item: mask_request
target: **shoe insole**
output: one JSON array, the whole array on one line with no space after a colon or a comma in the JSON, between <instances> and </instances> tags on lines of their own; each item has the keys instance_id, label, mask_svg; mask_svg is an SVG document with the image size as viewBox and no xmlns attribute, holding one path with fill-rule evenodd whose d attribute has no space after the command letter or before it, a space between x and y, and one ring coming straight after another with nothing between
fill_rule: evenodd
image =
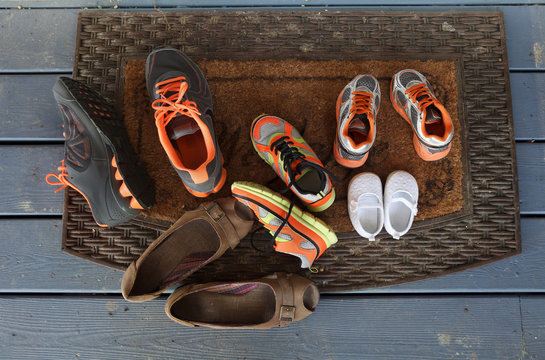
<instances>
[{"instance_id":1,"label":"shoe insole","mask_svg":"<svg viewBox=\"0 0 545 360\"><path fill-rule=\"evenodd\" d=\"M321 181L318 172L313 168L312 168L296 180L298 186L303 190L312 193L316 194L323 190Z\"/></svg>"},{"instance_id":2,"label":"shoe insole","mask_svg":"<svg viewBox=\"0 0 545 360\"><path fill-rule=\"evenodd\" d=\"M433 135L443 138L445 131L445 127L442 118L441 113L435 106L431 105L426 110L426 114L425 129L428 135Z\"/></svg>"},{"instance_id":3,"label":"shoe insole","mask_svg":"<svg viewBox=\"0 0 545 360\"><path fill-rule=\"evenodd\" d=\"M393 195L394 198L392 200L389 207L389 214L390 222L394 230L398 232L402 232L406 230L408 226L412 216L412 211L407 205L400 201L395 201L395 198L404 198L412 202L413 200L410 195L402 192Z\"/></svg>"},{"instance_id":4,"label":"shoe insole","mask_svg":"<svg viewBox=\"0 0 545 360\"><path fill-rule=\"evenodd\" d=\"M165 283L168 278L182 275L193 267L198 266L209 258L213 256L219 247L219 239L217 234L211 224L204 220L200 219L196 219L187 223L164 239L146 258L140 265L131 295L140 295L154 292Z\"/></svg>"},{"instance_id":5,"label":"shoe insole","mask_svg":"<svg viewBox=\"0 0 545 360\"><path fill-rule=\"evenodd\" d=\"M378 207L379 206L381 206L376 197L376 195L367 194L360 197L358 202L360 207L358 213L358 218L360 223L362 227L367 233L374 234L380 230L379 227L381 224L381 214ZM377 206L377 207L369 207L371 206Z\"/></svg>"},{"instance_id":6,"label":"shoe insole","mask_svg":"<svg viewBox=\"0 0 545 360\"><path fill-rule=\"evenodd\" d=\"M269 321L275 313L276 307L276 300L272 288L264 284L259 284L256 288L244 294L235 294L206 291L201 291L187 295L173 305L171 309L171 314L182 320L216 324L245 325L251 325L260 324Z\"/></svg>"},{"instance_id":7,"label":"shoe insole","mask_svg":"<svg viewBox=\"0 0 545 360\"><path fill-rule=\"evenodd\" d=\"M207 151L203 135L201 130L199 130L193 134L185 135L176 140L175 143L179 153L182 164L188 169L192 170L196 169L206 161L207 157Z\"/></svg>"},{"instance_id":8,"label":"shoe insole","mask_svg":"<svg viewBox=\"0 0 545 360\"><path fill-rule=\"evenodd\" d=\"M355 145L359 146L368 142L368 135L370 127L369 122L366 115L363 119L353 119L349 125L348 132L348 136L353 140Z\"/></svg>"}]
</instances>

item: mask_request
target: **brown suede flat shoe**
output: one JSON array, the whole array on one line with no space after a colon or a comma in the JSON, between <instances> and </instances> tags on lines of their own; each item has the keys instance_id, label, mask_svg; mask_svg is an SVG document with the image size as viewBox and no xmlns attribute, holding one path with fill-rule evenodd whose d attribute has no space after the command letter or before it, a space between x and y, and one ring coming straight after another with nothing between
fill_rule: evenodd
<instances>
[{"instance_id":1,"label":"brown suede flat shoe","mask_svg":"<svg viewBox=\"0 0 545 360\"><path fill-rule=\"evenodd\" d=\"M165 310L168 316L174 321L186 326L195 327L199 326L211 328L231 328L266 329L274 327L282 327L303 319L314 311L319 301L319 291L312 281L294 274L276 273L275 274L256 280L229 283L221 282L187 285L179 288L167 299Z\"/></svg>"},{"instance_id":2,"label":"brown suede flat shoe","mask_svg":"<svg viewBox=\"0 0 545 360\"><path fill-rule=\"evenodd\" d=\"M199 269L223 255L228 248L234 249L243 237L247 235L254 222L254 216L250 209L236 201L233 197L218 199L212 202L205 203L195 210L186 212L175 224L151 244L142 255L127 268L122 281L122 293L124 298L129 301L138 302L148 301L160 295L163 291L180 282Z\"/></svg>"}]
</instances>

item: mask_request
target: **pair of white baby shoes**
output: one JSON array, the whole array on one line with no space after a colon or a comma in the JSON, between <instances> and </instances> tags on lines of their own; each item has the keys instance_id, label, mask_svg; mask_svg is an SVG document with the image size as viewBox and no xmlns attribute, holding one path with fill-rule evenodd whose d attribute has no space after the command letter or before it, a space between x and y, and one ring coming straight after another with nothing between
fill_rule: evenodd
<instances>
[{"instance_id":1,"label":"pair of white baby shoes","mask_svg":"<svg viewBox=\"0 0 545 360\"><path fill-rule=\"evenodd\" d=\"M384 192L384 205L381 179L377 175L369 172L362 173L354 177L350 182L348 192L348 207L350 219L356 231L363 237L367 238L371 241L375 241L375 236L381 231L383 226L394 239L398 239L410 229L417 213L418 195L418 186L414 177L405 171L399 170L391 173L386 180Z\"/></svg>"}]
</instances>

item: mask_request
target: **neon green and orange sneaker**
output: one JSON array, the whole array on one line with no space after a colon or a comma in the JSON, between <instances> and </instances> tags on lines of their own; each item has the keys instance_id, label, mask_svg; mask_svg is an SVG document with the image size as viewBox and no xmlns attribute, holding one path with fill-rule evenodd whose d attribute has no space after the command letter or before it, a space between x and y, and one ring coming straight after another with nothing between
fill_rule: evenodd
<instances>
[{"instance_id":1,"label":"neon green and orange sneaker","mask_svg":"<svg viewBox=\"0 0 545 360\"><path fill-rule=\"evenodd\" d=\"M335 192L330 179L331 174L323 165L316 154L293 126L279 117L267 115L261 115L254 120L251 127L251 137L254 148L261 158L268 163L293 192L305 203L309 210L316 212L326 210L333 202L335 198Z\"/></svg>"},{"instance_id":2,"label":"neon green and orange sneaker","mask_svg":"<svg viewBox=\"0 0 545 360\"><path fill-rule=\"evenodd\" d=\"M243 181L236 181L231 186L232 194L238 201L251 208L258 219L270 233L273 237L275 251L292 255L301 259L301 268L310 268L314 261L322 255L325 250L337 242L336 234L326 223L310 214L301 210L290 201L279 194L259 184Z\"/></svg>"}]
</instances>

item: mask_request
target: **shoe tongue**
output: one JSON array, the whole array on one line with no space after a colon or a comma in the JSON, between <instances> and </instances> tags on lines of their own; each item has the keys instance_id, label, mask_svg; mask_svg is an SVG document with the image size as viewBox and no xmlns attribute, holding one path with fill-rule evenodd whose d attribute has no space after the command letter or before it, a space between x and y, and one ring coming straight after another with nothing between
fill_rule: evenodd
<instances>
[{"instance_id":1,"label":"shoe tongue","mask_svg":"<svg viewBox=\"0 0 545 360\"><path fill-rule=\"evenodd\" d=\"M168 123L167 128L167 133L170 139L174 141L184 136L188 135L193 134L200 130L200 128L196 121L190 117L184 115L180 115L175 118Z\"/></svg>"},{"instance_id":2,"label":"shoe tongue","mask_svg":"<svg viewBox=\"0 0 545 360\"><path fill-rule=\"evenodd\" d=\"M428 107L430 108L426 109L426 115L425 122L428 123L432 123L439 122L442 120L441 113L434 107Z\"/></svg>"}]
</instances>

